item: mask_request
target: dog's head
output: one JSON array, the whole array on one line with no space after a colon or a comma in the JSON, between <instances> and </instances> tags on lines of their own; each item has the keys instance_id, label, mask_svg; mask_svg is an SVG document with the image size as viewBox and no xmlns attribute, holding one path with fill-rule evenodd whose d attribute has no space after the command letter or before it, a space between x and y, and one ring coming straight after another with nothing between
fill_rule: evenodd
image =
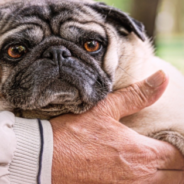
<instances>
[{"instance_id":1,"label":"dog's head","mask_svg":"<svg viewBox=\"0 0 184 184\"><path fill-rule=\"evenodd\" d=\"M124 75L122 70L128 66L128 62L132 62L133 55L138 54L139 60L145 56L144 50L142 54L135 47L141 43L146 39L143 25L126 14L116 9L110 7L102 3L95 3L91 1L68 0L68 1L63 0L27 1L22 1L6 3L0 6L0 56L1 78L1 93L10 108L28 111L35 111L50 116L55 116L66 112L81 113L87 110L105 97L113 89L120 87L120 79ZM122 85L126 85L131 81L125 77L121 81Z\"/></svg>"}]
</instances>

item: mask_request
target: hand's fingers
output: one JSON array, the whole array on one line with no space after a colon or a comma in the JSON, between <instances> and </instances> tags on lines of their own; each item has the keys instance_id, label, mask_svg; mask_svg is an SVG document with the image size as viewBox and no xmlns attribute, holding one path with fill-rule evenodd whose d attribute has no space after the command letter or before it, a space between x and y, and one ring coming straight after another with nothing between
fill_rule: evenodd
<instances>
[{"instance_id":1,"label":"hand's fingers","mask_svg":"<svg viewBox=\"0 0 184 184\"><path fill-rule=\"evenodd\" d=\"M142 142L144 142L145 147L149 149L147 150L152 150L152 153L154 153L154 158L157 162L155 166L158 170L162 171L162 170L166 171L167 170L184 170L184 158L180 151L175 147L169 143L153 139L146 137L143 136L143 138Z\"/></svg>"},{"instance_id":2,"label":"hand's fingers","mask_svg":"<svg viewBox=\"0 0 184 184\"><path fill-rule=\"evenodd\" d=\"M161 96L165 90L168 84L169 80L169 79L165 74L163 71L159 71L147 79L141 82L132 85L126 88L117 91L111 94L109 94L108 98L100 103L99 102L99 107L103 106L102 110L105 106L105 112L108 108L108 114L111 114L114 119L118 120L123 117L137 112L143 109L144 108L149 106L156 102Z\"/></svg>"},{"instance_id":3,"label":"hand's fingers","mask_svg":"<svg viewBox=\"0 0 184 184\"><path fill-rule=\"evenodd\" d=\"M173 171L172 170L170 171L157 171L153 177L150 177L150 183L153 184L184 184L184 171L175 171L177 170ZM145 183L146 184L149 182Z\"/></svg>"},{"instance_id":4,"label":"hand's fingers","mask_svg":"<svg viewBox=\"0 0 184 184\"><path fill-rule=\"evenodd\" d=\"M160 147L160 152L158 157L159 157L161 161L162 159L162 164L160 161L159 164L158 170L184 170L184 158L180 151L175 147L172 145L168 143L164 142L165 144L166 145L161 148Z\"/></svg>"}]
</instances>

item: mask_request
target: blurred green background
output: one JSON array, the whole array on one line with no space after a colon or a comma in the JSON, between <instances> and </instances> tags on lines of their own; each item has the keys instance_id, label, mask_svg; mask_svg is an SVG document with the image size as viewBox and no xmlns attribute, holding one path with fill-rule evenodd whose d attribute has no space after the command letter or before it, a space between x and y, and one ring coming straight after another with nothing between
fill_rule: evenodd
<instances>
[{"instance_id":1,"label":"blurred green background","mask_svg":"<svg viewBox=\"0 0 184 184\"><path fill-rule=\"evenodd\" d=\"M146 27L147 33L153 42L155 46L155 51L156 55L172 64L176 67L184 74L184 0L96 0L98 1L107 3L107 4L118 8L129 13L133 17L139 20L144 23Z\"/></svg>"}]
</instances>

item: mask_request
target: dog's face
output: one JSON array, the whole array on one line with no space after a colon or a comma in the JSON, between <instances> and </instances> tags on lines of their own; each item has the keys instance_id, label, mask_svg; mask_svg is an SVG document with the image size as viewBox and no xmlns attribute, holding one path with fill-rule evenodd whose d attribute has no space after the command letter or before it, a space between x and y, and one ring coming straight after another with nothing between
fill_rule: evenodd
<instances>
[{"instance_id":1,"label":"dog's face","mask_svg":"<svg viewBox=\"0 0 184 184\"><path fill-rule=\"evenodd\" d=\"M6 103L6 108L19 109L32 112L35 111L39 114L50 116L55 116L66 112L81 113L87 110L105 97L113 89L118 87L119 78L121 78L119 67L121 61L121 67L126 68L133 55L138 52L140 57L141 54L135 49L135 44L144 41L144 28L141 24L120 11L109 7L103 4L85 1L71 0L67 1L63 0L46 0L41 2L33 1L25 1L14 3L10 2L0 6L0 56L1 78L1 93L2 97Z\"/></svg>"}]
</instances>

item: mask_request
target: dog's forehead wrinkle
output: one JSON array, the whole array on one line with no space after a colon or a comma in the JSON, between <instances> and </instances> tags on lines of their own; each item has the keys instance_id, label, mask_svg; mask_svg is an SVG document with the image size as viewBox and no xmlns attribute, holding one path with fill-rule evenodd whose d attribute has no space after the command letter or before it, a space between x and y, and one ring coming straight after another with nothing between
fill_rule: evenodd
<instances>
[{"instance_id":1,"label":"dog's forehead wrinkle","mask_svg":"<svg viewBox=\"0 0 184 184\"><path fill-rule=\"evenodd\" d=\"M43 21L36 17L25 17L24 19L20 19L19 22L17 20L17 26L23 24L21 25L27 24L38 26L43 30L45 36L49 36L51 35L51 31L50 26L48 23Z\"/></svg>"},{"instance_id":2,"label":"dog's forehead wrinkle","mask_svg":"<svg viewBox=\"0 0 184 184\"><path fill-rule=\"evenodd\" d=\"M40 28L40 27L33 25L22 25L18 27L9 31L2 35L0 35L0 48L1 50L2 46L7 39L11 37L12 38L14 37L16 40L21 39L19 40L25 39L29 39L35 42L36 43L41 40L43 36L43 32ZM29 32L27 31L29 28Z\"/></svg>"},{"instance_id":3,"label":"dog's forehead wrinkle","mask_svg":"<svg viewBox=\"0 0 184 184\"><path fill-rule=\"evenodd\" d=\"M11 11L7 13L8 12L3 12L1 9L0 14L1 12L0 19L0 23L1 29L0 30L0 34L3 34L7 29L8 31L9 27L11 27L12 23L12 19L10 14L11 12Z\"/></svg>"},{"instance_id":4,"label":"dog's forehead wrinkle","mask_svg":"<svg viewBox=\"0 0 184 184\"><path fill-rule=\"evenodd\" d=\"M44 21L35 15L36 16L24 16L26 17L19 15L17 12L14 16L13 12L12 14L4 16L4 19L2 16L0 19L0 25L2 28L0 31L0 35L4 34L8 31L12 29L15 29L21 26L21 25L30 24L39 26L44 30L45 34L45 35L49 35L50 33L50 28L47 22Z\"/></svg>"},{"instance_id":5,"label":"dog's forehead wrinkle","mask_svg":"<svg viewBox=\"0 0 184 184\"><path fill-rule=\"evenodd\" d=\"M79 16L80 18L79 20L87 21L91 21L95 20L102 21L102 19L101 15L97 13L93 10L87 6L84 6L84 3L80 3L77 1L68 1L70 2L62 1L53 1L42 1L42 3L38 3L38 1L24 1L23 4L18 5L16 3L11 3L14 5L11 5L9 9L9 14L7 9L6 13L8 17L10 13L12 15L8 18L4 19L7 23L3 26L3 30L11 29L16 27L16 26L21 24L36 23L42 27L48 35L51 30L49 32L49 29L53 29L55 34L59 32L58 28L60 24L66 21L71 18L73 18L77 21ZM1 17L0 22L1 26L3 24L3 17ZM12 7L14 7L15 11L11 11ZM59 4L56 6L56 2Z\"/></svg>"},{"instance_id":6,"label":"dog's forehead wrinkle","mask_svg":"<svg viewBox=\"0 0 184 184\"><path fill-rule=\"evenodd\" d=\"M104 37L106 37L106 33L104 29L104 27L103 27L99 24L95 22L83 22L85 23L81 22L70 21L65 23L61 26L60 32L61 36L63 33L69 33L67 32L71 29L72 32L74 30L71 28L78 28L83 30L84 31L90 31L90 32L92 31L98 33Z\"/></svg>"},{"instance_id":7,"label":"dog's forehead wrinkle","mask_svg":"<svg viewBox=\"0 0 184 184\"><path fill-rule=\"evenodd\" d=\"M37 42L37 44L41 42L44 36L43 31L40 27L33 26L33 27L28 30L30 31L26 30L25 35L26 37L27 35L27 37L31 42L32 40L32 43L36 44Z\"/></svg>"},{"instance_id":8,"label":"dog's forehead wrinkle","mask_svg":"<svg viewBox=\"0 0 184 184\"><path fill-rule=\"evenodd\" d=\"M57 16L52 19L51 24L54 31L55 32L57 33L58 27L63 24L67 21L84 22L88 22L96 20L101 20L101 16L91 10L87 7L79 6L74 6L75 8L70 9L70 12L66 11L67 12L63 11L63 12L61 11ZM77 7L79 8L76 8Z\"/></svg>"},{"instance_id":9,"label":"dog's forehead wrinkle","mask_svg":"<svg viewBox=\"0 0 184 184\"><path fill-rule=\"evenodd\" d=\"M23 29L22 31L18 32L14 35L11 36L13 40L14 38L17 42L19 39L21 43L22 42L28 41L30 45L35 46L35 45L40 43L42 40L44 36L43 30L39 27L34 25L28 25L27 29Z\"/></svg>"},{"instance_id":10,"label":"dog's forehead wrinkle","mask_svg":"<svg viewBox=\"0 0 184 184\"><path fill-rule=\"evenodd\" d=\"M21 17L29 17L36 16L42 20L45 21L50 19L51 11L51 9L47 6L31 5L33 6L25 6L24 8L20 9L19 13L17 14Z\"/></svg>"}]
</instances>

